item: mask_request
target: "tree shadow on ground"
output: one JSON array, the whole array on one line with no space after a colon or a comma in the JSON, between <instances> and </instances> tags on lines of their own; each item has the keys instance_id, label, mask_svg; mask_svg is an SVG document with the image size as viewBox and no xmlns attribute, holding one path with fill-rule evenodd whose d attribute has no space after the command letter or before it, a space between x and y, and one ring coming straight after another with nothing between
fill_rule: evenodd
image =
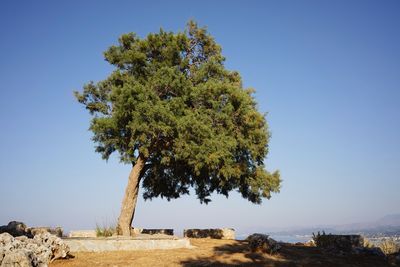
<instances>
[{"instance_id":1,"label":"tree shadow on ground","mask_svg":"<svg viewBox=\"0 0 400 267\"><path fill-rule=\"evenodd\" d=\"M282 267L334 267L338 266L353 267L387 267L392 266L385 259L372 255L340 255L325 253L315 247L311 247L289 244L284 244L279 252L273 255L266 253L249 251L247 241L238 241L232 244L217 246L213 247L213 256L201 256L187 260L181 261L182 266L242 266L246 267L251 266Z\"/></svg>"}]
</instances>

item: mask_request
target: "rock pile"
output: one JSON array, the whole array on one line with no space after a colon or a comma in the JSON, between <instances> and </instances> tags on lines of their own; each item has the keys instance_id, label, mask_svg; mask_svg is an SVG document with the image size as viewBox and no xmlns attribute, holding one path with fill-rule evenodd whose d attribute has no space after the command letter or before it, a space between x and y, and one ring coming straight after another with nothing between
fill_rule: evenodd
<instances>
[{"instance_id":1,"label":"rock pile","mask_svg":"<svg viewBox=\"0 0 400 267\"><path fill-rule=\"evenodd\" d=\"M249 236L245 239L248 241L250 250L254 252L259 251L272 254L277 252L281 249L281 245L278 242L271 238L267 235L263 234L253 234Z\"/></svg>"},{"instance_id":2,"label":"rock pile","mask_svg":"<svg viewBox=\"0 0 400 267\"><path fill-rule=\"evenodd\" d=\"M57 236L58 237L62 237L63 235L63 229L60 227L51 228L49 227L27 227L24 223L16 221L11 221L6 225L0 226L0 234L5 232L10 234L15 237L18 236L26 236L31 238L36 235L40 233L44 233L48 232L49 233Z\"/></svg>"},{"instance_id":3,"label":"rock pile","mask_svg":"<svg viewBox=\"0 0 400 267\"><path fill-rule=\"evenodd\" d=\"M34 236L41 233L49 233L56 236L61 238L63 235L63 229L60 227L51 228L49 227L30 227L32 228L27 228L27 232Z\"/></svg>"},{"instance_id":4,"label":"rock pile","mask_svg":"<svg viewBox=\"0 0 400 267\"><path fill-rule=\"evenodd\" d=\"M69 251L69 247L58 237L47 232L38 233L32 238L21 234L24 233L26 228L22 232L21 223L19 223L19 231L14 231L15 237L7 232L0 233L0 267L10 267L14 266L25 267L45 267L52 261L59 258L67 258Z\"/></svg>"},{"instance_id":5,"label":"rock pile","mask_svg":"<svg viewBox=\"0 0 400 267\"><path fill-rule=\"evenodd\" d=\"M8 233L13 236L28 236L32 237L30 233L26 230L28 229L26 225L24 223L15 221L11 221L6 225L0 226L0 234L3 233Z\"/></svg>"}]
</instances>

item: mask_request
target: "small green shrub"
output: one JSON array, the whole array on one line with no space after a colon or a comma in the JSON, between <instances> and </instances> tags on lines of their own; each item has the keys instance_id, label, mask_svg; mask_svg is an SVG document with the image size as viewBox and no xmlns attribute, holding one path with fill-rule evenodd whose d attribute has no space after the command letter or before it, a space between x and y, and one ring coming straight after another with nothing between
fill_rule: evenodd
<instances>
[{"instance_id":1,"label":"small green shrub","mask_svg":"<svg viewBox=\"0 0 400 267\"><path fill-rule=\"evenodd\" d=\"M365 237L364 238L363 246L366 248L372 248L376 246L369 240Z\"/></svg>"},{"instance_id":2,"label":"small green shrub","mask_svg":"<svg viewBox=\"0 0 400 267\"><path fill-rule=\"evenodd\" d=\"M100 227L97 223L96 225L96 236L99 237L109 237L116 233L116 227L112 226L104 226Z\"/></svg>"},{"instance_id":3,"label":"small green shrub","mask_svg":"<svg viewBox=\"0 0 400 267\"><path fill-rule=\"evenodd\" d=\"M386 254L386 255L395 253L399 251L399 245L391 238L387 239L386 239L380 243L378 247L381 249L384 254Z\"/></svg>"},{"instance_id":4,"label":"small green shrub","mask_svg":"<svg viewBox=\"0 0 400 267\"><path fill-rule=\"evenodd\" d=\"M316 234L312 233L313 236L312 239L317 247L321 247L323 246L325 242L324 243L324 238L326 235L325 231L322 232L322 235L318 230L318 233Z\"/></svg>"}]
</instances>

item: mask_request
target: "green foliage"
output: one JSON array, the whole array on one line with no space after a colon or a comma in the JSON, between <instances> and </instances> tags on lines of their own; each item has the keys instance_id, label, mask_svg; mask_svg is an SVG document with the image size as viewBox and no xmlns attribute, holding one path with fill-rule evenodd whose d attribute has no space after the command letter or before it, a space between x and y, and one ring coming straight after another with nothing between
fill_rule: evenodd
<instances>
[{"instance_id":1,"label":"green foliage","mask_svg":"<svg viewBox=\"0 0 400 267\"><path fill-rule=\"evenodd\" d=\"M134 164L140 155L146 163L141 175L145 199L161 196L169 200L189 193L189 187L194 187L200 201L207 203L212 192L216 192L227 196L231 190L238 190L243 197L254 203L261 203L262 198L270 198L272 192L279 192L280 184L279 172L270 173L266 170L263 162L267 155L270 135L264 115L257 111L256 102L252 94L255 90L243 88L239 73L225 69L221 48L208 33L205 28L199 28L195 22L190 21L185 32L174 33L161 30L142 39L133 33L125 34L119 38L119 45L111 46L104 54L106 60L116 68L108 78L97 83L90 82L84 86L82 92L75 92L75 96L93 116L90 128L94 135L93 139L97 145L96 150L106 160L114 152L118 152L123 163Z\"/></svg>"}]
</instances>

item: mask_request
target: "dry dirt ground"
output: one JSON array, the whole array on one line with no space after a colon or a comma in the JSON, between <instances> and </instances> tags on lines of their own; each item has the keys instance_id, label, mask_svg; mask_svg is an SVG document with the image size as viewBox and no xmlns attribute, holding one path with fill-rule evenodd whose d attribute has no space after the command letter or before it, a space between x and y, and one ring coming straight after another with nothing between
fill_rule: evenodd
<instances>
[{"instance_id":1,"label":"dry dirt ground","mask_svg":"<svg viewBox=\"0 0 400 267\"><path fill-rule=\"evenodd\" d=\"M289 266L310 267L316 266L323 267L345 266L352 267L360 266L373 267L378 267L393 266L381 258L373 256L363 256L359 255L341 256L323 253L318 248L292 245L284 245L280 252L275 255L271 255L260 253L253 253L248 250L246 241L205 239L191 239L191 244L197 248L190 249L161 250L141 251L127 251L96 253L74 253L75 258L64 260L57 260L50 265L50 267L85 266L93 266L97 267L106 266L197 266L260 266L283 267Z\"/></svg>"}]
</instances>

